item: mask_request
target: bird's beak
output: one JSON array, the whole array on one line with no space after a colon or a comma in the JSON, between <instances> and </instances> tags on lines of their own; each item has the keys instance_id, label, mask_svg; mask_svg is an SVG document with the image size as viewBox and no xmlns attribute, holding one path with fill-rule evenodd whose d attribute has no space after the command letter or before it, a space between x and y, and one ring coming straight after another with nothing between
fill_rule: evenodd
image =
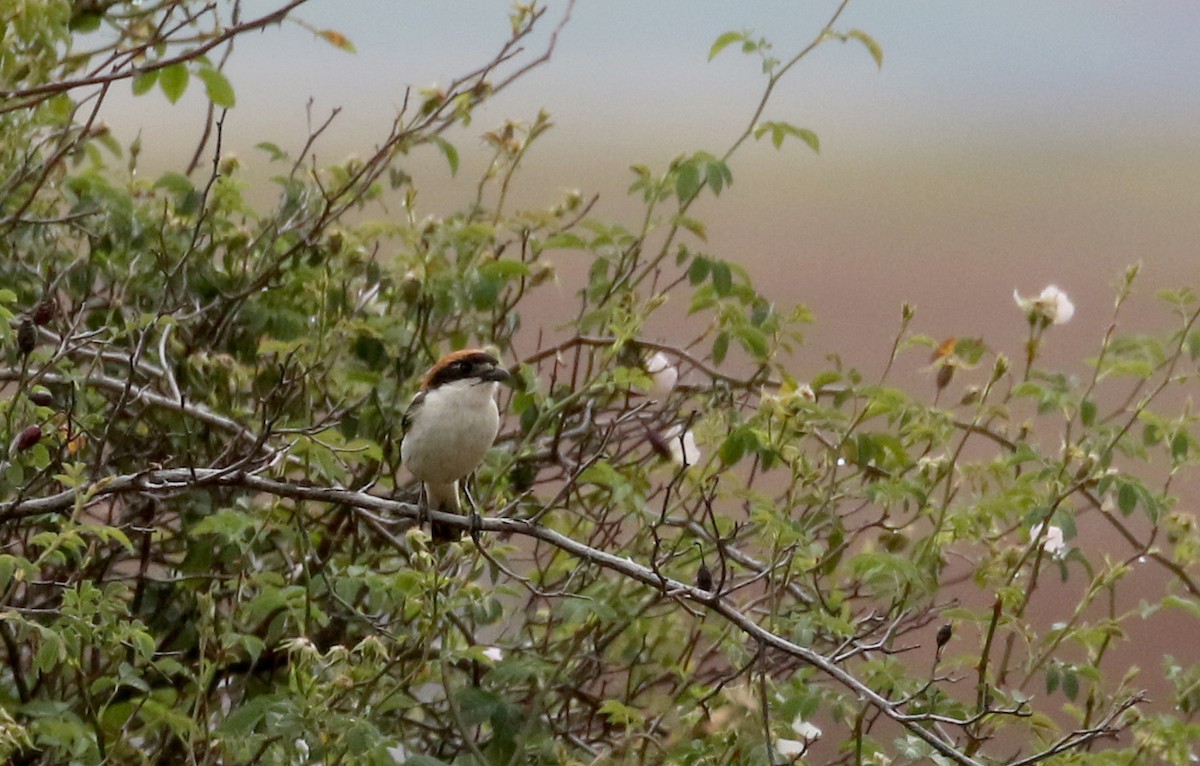
<instances>
[{"instance_id":1,"label":"bird's beak","mask_svg":"<svg viewBox=\"0 0 1200 766\"><path fill-rule=\"evenodd\" d=\"M508 384L512 381L512 376L507 370L497 367L487 371L480 376L484 381L490 381Z\"/></svg>"}]
</instances>

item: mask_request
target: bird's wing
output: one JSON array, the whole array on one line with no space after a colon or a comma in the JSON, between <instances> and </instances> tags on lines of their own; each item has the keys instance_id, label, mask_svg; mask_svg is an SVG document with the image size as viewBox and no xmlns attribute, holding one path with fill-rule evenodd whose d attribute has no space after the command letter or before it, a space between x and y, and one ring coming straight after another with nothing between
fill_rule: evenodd
<instances>
[{"instance_id":1,"label":"bird's wing","mask_svg":"<svg viewBox=\"0 0 1200 766\"><path fill-rule=\"evenodd\" d=\"M415 395L411 401L402 418L401 427L402 436L410 429L414 418L425 398L426 393L423 389Z\"/></svg>"}]
</instances>

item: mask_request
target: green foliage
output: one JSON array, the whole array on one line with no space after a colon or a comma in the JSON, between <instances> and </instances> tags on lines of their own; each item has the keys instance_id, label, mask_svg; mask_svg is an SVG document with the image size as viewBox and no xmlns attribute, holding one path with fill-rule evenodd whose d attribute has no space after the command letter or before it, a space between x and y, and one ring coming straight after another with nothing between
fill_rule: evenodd
<instances>
[{"instance_id":1,"label":"green foliage","mask_svg":"<svg viewBox=\"0 0 1200 766\"><path fill-rule=\"evenodd\" d=\"M1117 650L1148 630L1196 631L1200 528L1180 489L1200 458L1187 391L1197 375L1199 303L1189 289L1162 295L1175 327L1135 336L1109 331L1084 374L1045 366L1040 349L1057 341L1052 321L1029 321L1027 338L933 340L914 331L906 308L884 377L871 381L838 360L798 376L791 353L802 343L809 312L769 301L733 254L711 251L694 201L729 187L737 148L749 138L797 138L816 151L817 136L781 120L752 124L725 152L693 151L658 169L636 164L630 192L645 208L632 225L593 216L591 201L574 192L541 210L509 209L518 167L552 124L545 112L483 133L492 158L465 209L417 216L409 155L439 153L457 175L460 157L448 135L530 61L510 58L545 14L539 6L516 6L509 41L488 68L416 97L369 156L324 166L268 140L258 145L276 200L267 206L231 156L147 178L136 171L138 146L90 127L75 73L91 55L126 55L140 29L160 29L169 12L195 11L190 30L140 49L140 63L113 76L178 101L196 76L214 107L233 107L234 88L190 35L213 40L233 27L217 8L181 2L72 11L69 3L27 3L10 24L0 148L0 343L0 445L0 598L0 756L18 763L780 763L810 748L827 760L987 763L1030 757L1049 763L1189 763L1198 735L1197 659L1185 640L1172 656L1133 667ZM484 517L476 537L434 548L399 457L400 419L423 371L445 350L491 345L515 372L504 431L475 478L473 496ZM762 59L767 99L777 79L821 42L857 40L881 63L880 47L862 31L834 32L835 17L812 44L784 63L765 39L739 32L719 36L709 58L734 44ZM560 268L578 303L547 324L531 324ZM926 391L900 389L887 375L902 365L929 375ZM672 303L685 314L687 343L659 337ZM1117 287L1117 312L1133 292L1134 270ZM32 351L18 340L25 319L38 329ZM320 39L352 51L340 33L311 29ZM1010 363L1004 344L1022 347L1024 365ZM65 55L86 39L96 52ZM703 566L712 586L693 587Z\"/></svg>"}]
</instances>

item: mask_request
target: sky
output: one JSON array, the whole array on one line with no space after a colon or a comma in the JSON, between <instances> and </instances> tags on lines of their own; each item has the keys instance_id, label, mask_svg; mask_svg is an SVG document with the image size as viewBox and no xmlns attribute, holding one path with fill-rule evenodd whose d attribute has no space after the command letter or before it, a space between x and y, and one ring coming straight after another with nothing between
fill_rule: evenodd
<instances>
[{"instance_id":1,"label":"sky","mask_svg":"<svg viewBox=\"0 0 1200 766\"><path fill-rule=\"evenodd\" d=\"M1034 293L1053 282L1070 292L1079 310L1047 351L1076 362L1093 349L1109 323L1113 283L1131 262L1145 267L1130 327L1163 327L1168 315L1153 302L1154 289L1196 282L1195 251L1200 239L1200 87L1200 4L1178 1L1149 4L1106 1L851 0L836 28L865 30L884 48L881 70L858 43L823 45L781 84L765 116L812 128L822 139L819 156L797 143L778 152L767 143L747 146L733 158L734 187L701 210L709 224L709 253L743 263L779 304L805 303L818 317L799 364L814 365L834 350L867 370L882 368L904 301L917 306L916 329L933 336L977 335L1016 354L1025 329L1011 292ZM518 204L551 205L568 188L601 195L597 214L634 222L637 208L626 194L635 162L662 168L674 155L704 149L720 155L745 125L765 83L756 61L731 48L709 63L708 47L725 30L748 30L769 38L784 59L810 41L837 5L830 2L716 2L712 0L579 0L552 59L480 112L471 128L456 136L464 166L453 179L438 156L413 159L424 214L445 214L472 196L484 155L477 135L508 118L528 120L545 108L556 122L518 178ZM494 0L312 0L297 13L310 27L335 29L350 38L358 53L341 52L293 22L241 41L228 69L239 99L227 120L227 145L252 167L263 160L251 147L266 138L294 151L304 140L309 99L315 116L343 110L317 154L325 162L367 152L383 136L407 88L441 83L487 60L507 36L507 4ZM204 97L195 89L173 108L159 95L123 99L105 118L129 138L142 127L144 163L176 167L198 137ZM537 47L567 6L554 0ZM268 10L272 3L251 0L243 5L247 16Z\"/></svg>"}]
</instances>

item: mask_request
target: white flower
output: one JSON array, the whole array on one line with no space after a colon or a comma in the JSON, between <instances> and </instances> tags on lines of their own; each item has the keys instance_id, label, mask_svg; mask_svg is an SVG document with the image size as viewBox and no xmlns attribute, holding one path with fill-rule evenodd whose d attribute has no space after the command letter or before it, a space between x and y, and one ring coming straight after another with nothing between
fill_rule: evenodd
<instances>
[{"instance_id":1,"label":"white flower","mask_svg":"<svg viewBox=\"0 0 1200 766\"><path fill-rule=\"evenodd\" d=\"M309 747L303 738L297 738L294 743L294 747L303 759L307 760L310 753Z\"/></svg>"},{"instance_id":2,"label":"white flower","mask_svg":"<svg viewBox=\"0 0 1200 766\"><path fill-rule=\"evenodd\" d=\"M916 466L919 471L923 473L930 473L939 471L948 462L948 458L945 453L937 453L932 455L925 455L918 459Z\"/></svg>"},{"instance_id":3,"label":"white flower","mask_svg":"<svg viewBox=\"0 0 1200 766\"><path fill-rule=\"evenodd\" d=\"M809 384L805 383L800 385L795 392L796 396L805 401L810 402L815 402L817 397L813 389Z\"/></svg>"},{"instance_id":4,"label":"white flower","mask_svg":"<svg viewBox=\"0 0 1200 766\"><path fill-rule=\"evenodd\" d=\"M782 756L788 758L795 758L803 755L807 749L809 743L802 741L780 738L775 741L775 750Z\"/></svg>"},{"instance_id":5,"label":"white flower","mask_svg":"<svg viewBox=\"0 0 1200 766\"><path fill-rule=\"evenodd\" d=\"M815 742L822 734L822 729L798 717L792 723L791 728L799 737L807 743Z\"/></svg>"},{"instance_id":6,"label":"white flower","mask_svg":"<svg viewBox=\"0 0 1200 766\"><path fill-rule=\"evenodd\" d=\"M775 749L781 756L793 759L803 755L811 744L821 737L823 731L815 725L805 721L798 717L792 721L791 727L799 739L778 738L775 743Z\"/></svg>"},{"instance_id":7,"label":"white flower","mask_svg":"<svg viewBox=\"0 0 1200 766\"><path fill-rule=\"evenodd\" d=\"M503 651L499 648L494 646L490 646L483 650L482 654L494 662L499 662L503 660Z\"/></svg>"},{"instance_id":8,"label":"white flower","mask_svg":"<svg viewBox=\"0 0 1200 766\"><path fill-rule=\"evenodd\" d=\"M1065 292L1056 286L1052 285L1045 288L1038 299L1053 308L1048 313L1053 324L1064 324L1072 318L1075 311L1074 305Z\"/></svg>"},{"instance_id":9,"label":"white flower","mask_svg":"<svg viewBox=\"0 0 1200 766\"><path fill-rule=\"evenodd\" d=\"M1015 301L1031 320L1042 319L1047 323L1057 325L1066 323L1074 316L1075 306L1064 291L1054 285L1048 285L1037 298L1022 298L1016 289L1013 294Z\"/></svg>"},{"instance_id":10,"label":"white flower","mask_svg":"<svg viewBox=\"0 0 1200 766\"><path fill-rule=\"evenodd\" d=\"M671 363L667 356L660 351L655 353L646 361L645 370L650 375L653 385L653 392L657 398L666 398L674 389L679 378L678 370Z\"/></svg>"},{"instance_id":11,"label":"white flower","mask_svg":"<svg viewBox=\"0 0 1200 766\"><path fill-rule=\"evenodd\" d=\"M319 657L320 653L314 643L308 638L304 636L300 636L284 640L281 645L283 649L289 653L305 654L314 657Z\"/></svg>"},{"instance_id":12,"label":"white flower","mask_svg":"<svg viewBox=\"0 0 1200 766\"><path fill-rule=\"evenodd\" d=\"M1045 539L1042 544L1043 550L1053 556L1057 557L1065 553L1067 546L1064 540L1064 534L1061 528L1055 526L1051 526L1046 529ZM1034 524L1030 531L1031 539L1036 539L1042 534L1042 524Z\"/></svg>"},{"instance_id":13,"label":"white flower","mask_svg":"<svg viewBox=\"0 0 1200 766\"><path fill-rule=\"evenodd\" d=\"M679 425L672 425L663 435L672 459L677 464L692 466L697 465L702 456L694 435L690 430L684 432Z\"/></svg>"}]
</instances>

